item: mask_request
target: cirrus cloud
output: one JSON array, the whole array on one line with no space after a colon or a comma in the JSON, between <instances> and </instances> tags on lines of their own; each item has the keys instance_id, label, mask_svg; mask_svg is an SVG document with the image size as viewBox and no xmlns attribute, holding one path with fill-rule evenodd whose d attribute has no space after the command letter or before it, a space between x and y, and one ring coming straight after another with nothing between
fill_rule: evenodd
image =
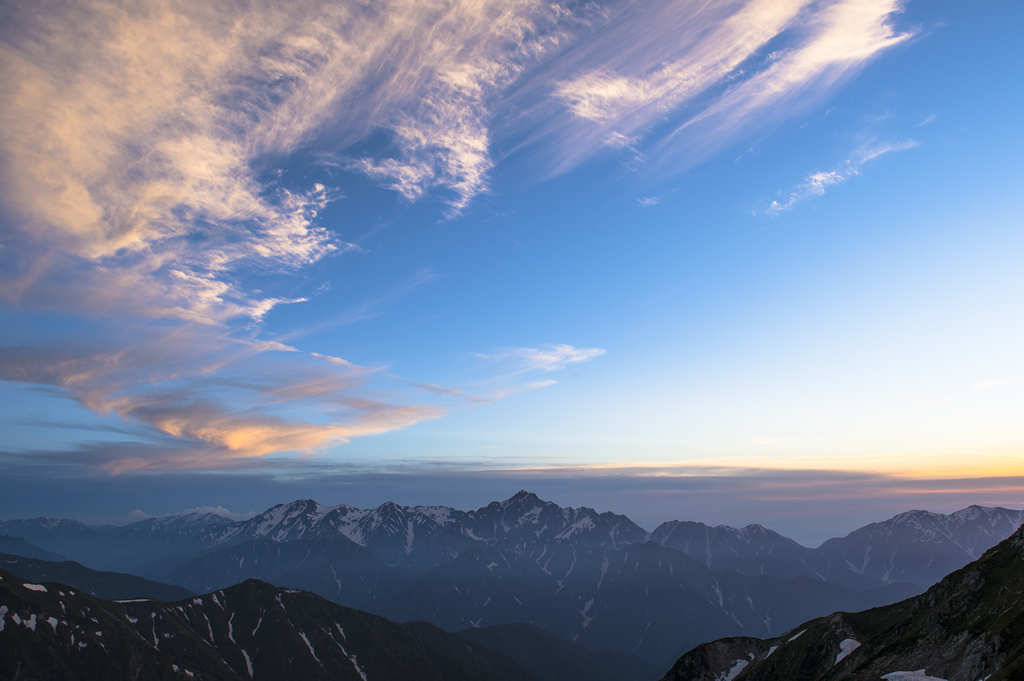
<instances>
[{"instance_id":1,"label":"cirrus cloud","mask_svg":"<svg viewBox=\"0 0 1024 681\"><path fill-rule=\"evenodd\" d=\"M557 173L610 146L639 163L694 162L731 140L803 110L880 53L908 38L891 25L898 0L772 0L562 4L528 0L390 0L366 5L308 0L278 2L15 0L7 5L0 35L0 296L12 306L103 319L107 326L87 339L3 350L0 379L34 385L126 422L146 443L175 441L162 459L144 446L102 459L107 470L236 466L281 453L313 454L357 436L384 432L442 416L447 410L553 384L547 374L600 356L605 350L561 345L507 349L478 356L495 369L481 392L404 379L332 355L259 339L261 323L277 305L301 305L308 296L252 284L262 277L295 275L328 257L355 250L323 217L345 200L341 189L315 179L291 180L285 167L303 153L336 170L360 173L412 201L436 193L454 217L490 187L490 174L504 152L524 140L555 139L545 148Z\"/></svg>"}]
</instances>

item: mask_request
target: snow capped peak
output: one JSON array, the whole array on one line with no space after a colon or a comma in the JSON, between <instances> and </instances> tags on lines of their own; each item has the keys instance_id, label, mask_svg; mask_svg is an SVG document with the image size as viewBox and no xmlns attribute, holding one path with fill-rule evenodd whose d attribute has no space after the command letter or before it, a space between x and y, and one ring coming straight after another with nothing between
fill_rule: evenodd
<instances>
[{"instance_id":1,"label":"snow capped peak","mask_svg":"<svg viewBox=\"0 0 1024 681\"><path fill-rule=\"evenodd\" d=\"M927 511L919 509L915 509L898 514L889 520L879 524L886 525L896 525L914 522L933 515L935 515Z\"/></svg>"},{"instance_id":2,"label":"snow capped peak","mask_svg":"<svg viewBox=\"0 0 1024 681\"><path fill-rule=\"evenodd\" d=\"M287 507L299 509L309 509L316 510L324 507L315 500L311 499L300 499L287 504Z\"/></svg>"},{"instance_id":3,"label":"snow capped peak","mask_svg":"<svg viewBox=\"0 0 1024 681\"><path fill-rule=\"evenodd\" d=\"M1000 521L1013 523L1018 526L1024 519L1024 511L1014 510L997 507L988 507L973 505L947 515L918 509L900 513L887 520L858 529L851 534L862 533L872 528L882 528L887 529L899 526L906 526L919 530L939 530L947 532L968 524L978 523L994 525Z\"/></svg>"},{"instance_id":4,"label":"snow capped peak","mask_svg":"<svg viewBox=\"0 0 1024 681\"><path fill-rule=\"evenodd\" d=\"M324 506L311 499L302 499L286 504L279 504L247 521L235 524L225 537L250 538L265 538L277 541L286 541L302 538L317 528L321 522L340 507Z\"/></svg>"},{"instance_id":5,"label":"snow capped peak","mask_svg":"<svg viewBox=\"0 0 1024 681\"><path fill-rule=\"evenodd\" d=\"M964 522L977 520L983 516L990 516L997 515L1002 509L984 507L976 505L973 505L952 513L949 517L961 523ZM1015 513L1020 516L1020 511Z\"/></svg>"},{"instance_id":6,"label":"snow capped peak","mask_svg":"<svg viewBox=\"0 0 1024 681\"><path fill-rule=\"evenodd\" d=\"M412 511L429 518L439 525L443 526L456 521L453 517L454 509L444 506L417 506L412 508Z\"/></svg>"}]
</instances>

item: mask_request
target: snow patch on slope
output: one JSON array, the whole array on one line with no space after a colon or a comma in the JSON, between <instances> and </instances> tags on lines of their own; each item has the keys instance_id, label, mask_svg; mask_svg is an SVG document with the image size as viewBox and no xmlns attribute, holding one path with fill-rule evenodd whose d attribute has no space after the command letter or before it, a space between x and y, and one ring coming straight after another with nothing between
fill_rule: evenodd
<instances>
[{"instance_id":1,"label":"snow patch on slope","mask_svg":"<svg viewBox=\"0 0 1024 681\"><path fill-rule=\"evenodd\" d=\"M925 669L914 671L897 671L886 674L880 677L886 681L947 681L944 679L926 675Z\"/></svg>"},{"instance_id":2,"label":"snow patch on slope","mask_svg":"<svg viewBox=\"0 0 1024 681\"><path fill-rule=\"evenodd\" d=\"M851 638L847 638L840 642L840 650L841 652L836 655L835 663L836 665L847 656L859 647L861 643Z\"/></svg>"},{"instance_id":3,"label":"snow patch on slope","mask_svg":"<svg viewBox=\"0 0 1024 681\"><path fill-rule=\"evenodd\" d=\"M743 670L748 664L748 660L737 659L728 671L724 671L715 677L715 681L733 681Z\"/></svg>"},{"instance_id":4,"label":"snow patch on slope","mask_svg":"<svg viewBox=\"0 0 1024 681\"><path fill-rule=\"evenodd\" d=\"M322 664L318 657L317 657L315 652L306 634L300 631L299 634L306 644L311 653L315 660L316 659L318 663Z\"/></svg>"},{"instance_id":5,"label":"snow patch on slope","mask_svg":"<svg viewBox=\"0 0 1024 681\"><path fill-rule=\"evenodd\" d=\"M254 677L253 676L253 669L252 664L250 658L248 654L245 650L240 648L246 663L247 668L250 678Z\"/></svg>"}]
</instances>

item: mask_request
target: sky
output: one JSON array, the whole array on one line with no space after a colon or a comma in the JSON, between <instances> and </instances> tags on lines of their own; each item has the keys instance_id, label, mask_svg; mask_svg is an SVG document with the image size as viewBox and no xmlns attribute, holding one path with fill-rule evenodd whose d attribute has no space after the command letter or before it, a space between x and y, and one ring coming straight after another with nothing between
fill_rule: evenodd
<instances>
[{"instance_id":1,"label":"sky","mask_svg":"<svg viewBox=\"0 0 1024 681\"><path fill-rule=\"evenodd\" d=\"M1021 3L902 0L653 0L552 3L529 0L82 2L4 0L0 19L0 518L51 516L110 523L210 506L239 517L299 498L369 507L388 501L474 508L527 489L558 503L626 514L649 530L669 519L770 527L809 546L916 507L944 513L973 504L1024 508L1024 267L1020 112L1024 103Z\"/></svg>"}]
</instances>

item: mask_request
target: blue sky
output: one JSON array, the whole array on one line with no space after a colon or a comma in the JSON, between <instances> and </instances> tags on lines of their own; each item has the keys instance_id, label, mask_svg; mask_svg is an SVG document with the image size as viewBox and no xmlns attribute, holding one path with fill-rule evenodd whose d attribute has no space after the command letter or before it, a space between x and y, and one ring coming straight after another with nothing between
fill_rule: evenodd
<instances>
[{"instance_id":1,"label":"blue sky","mask_svg":"<svg viewBox=\"0 0 1024 681\"><path fill-rule=\"evenodd\" d=\"M479 505L527 487L557 502L627 513L647 527L672 517L738 525L757 521L810 544L911 507L950 510L971 504L1024 505L1021 263L1021 50L1015 31L1024 9L1012 2L982 4L880 0L598 3L584 6L486 2L354 4L298 0L283 4L8 4L0 36L5 68L1 75L0 401L4 406L0 517L54 515L106 521L212 505L243 513L302 496L326 502Z\"/></svg>"}]
</instances>

